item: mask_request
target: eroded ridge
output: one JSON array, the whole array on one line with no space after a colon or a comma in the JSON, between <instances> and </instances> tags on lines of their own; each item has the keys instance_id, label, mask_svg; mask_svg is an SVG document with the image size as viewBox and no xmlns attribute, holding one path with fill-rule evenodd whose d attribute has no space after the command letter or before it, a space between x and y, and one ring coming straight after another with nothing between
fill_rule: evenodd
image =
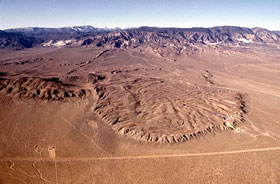
<instances>
[{"instance_id":1,"label":"eroded ridge","mask_svg":"<svg viewBox=\"0 0 280 184\"><path fill-rule=\"evenodd\" d=\"M73 85L62 83L58 78L54 78L46 79L48 78L30 77L21 77L16 79L4 78L0 78L0 94L4 94L10 96L21 98L31 98L36 99L56 101L56 100L61 101L74 98L85 98L88 93L90 93L90 90L77 88Z\"/></svg>"},{"instance_id":2,"label":"eroded ridge","mask_svg":"<svg viewBox=\"0 0 280 184\"><path fill-rule=\"evenodd\" d=\"M217 130L224 130L232 128L242 121L246 112L246 106L242 95L226 89L221 89L214 86L185 85L167 82L159 79L152 78L148 79L137 79L125 85L114 85L106 87L100 86L95 88L99 98L94 109L104 121L113 126L113 129L121 133L132 137L139 140L150 142L169 143L173 143L186 141L200 135Z\"/></svg>"}]
</instances>

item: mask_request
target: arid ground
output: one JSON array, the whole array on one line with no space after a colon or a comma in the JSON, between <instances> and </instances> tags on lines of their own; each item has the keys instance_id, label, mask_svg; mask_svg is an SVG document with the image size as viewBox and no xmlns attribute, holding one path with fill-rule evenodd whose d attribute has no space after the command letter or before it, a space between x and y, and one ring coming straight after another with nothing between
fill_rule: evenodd
<instances>
[{"instance_id":1,"label":"arid ground","mask_svg":"<svg viewBox=\"0 0 280 184\"><path fill-rule=\"evenodd\" d=\"M152 183L202 183L280 183L280 56L279 47L234 47L220 47L203 45L187 54L168 54L164 56L155 53L151 50L126 48L86 47L61 48L51 47L36 47L19 51L0 50L0 184L31 183L84 183Z\"/></svg>"}]
</instances>

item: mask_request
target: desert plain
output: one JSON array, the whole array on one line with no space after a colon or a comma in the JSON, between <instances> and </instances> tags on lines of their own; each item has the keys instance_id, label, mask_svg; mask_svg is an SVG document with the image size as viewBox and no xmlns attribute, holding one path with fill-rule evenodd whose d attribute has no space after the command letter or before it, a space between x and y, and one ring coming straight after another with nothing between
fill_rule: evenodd
<instances>
[{"instance_id":1,"label":"desert plain","mask_svg":"<svg viewBox=\"0 0 280 184\"><path fill-rule=\"evenodd\" d=\"M97 183L204 183L280 183L280 99L280 54L278 46L225 46L201 45L185 54L176 54L164 49L165 56L151 49L135 48L91 47L37 47L14 51L10 49L0 50L0 184L17 183Z\"/></svg>"}]
</instances>

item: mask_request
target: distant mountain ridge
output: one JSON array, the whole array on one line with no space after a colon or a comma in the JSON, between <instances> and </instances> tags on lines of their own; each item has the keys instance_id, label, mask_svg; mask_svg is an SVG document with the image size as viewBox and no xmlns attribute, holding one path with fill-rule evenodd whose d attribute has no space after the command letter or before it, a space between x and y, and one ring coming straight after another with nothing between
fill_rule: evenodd
<instances>
[{"instance_id":1,"label":"distant mountain ridge","mask_svg":"<svg viewBox=\"0 0 280 184\"><path fill-rule=\"evenodd\" d=\"M0 30L0 48L13 48L20 49L33 47L36 43L37 44L36 40L34 38L28 37L24 35L15 33L8 33Z\"/></svg>"},{"instance_id":2,"label":"distant mountain ridge","mask_svg":"<svg viewBox=\"0 0 280 184\"><path fill-rule=\"evenodd\" d=\"M63 39L75 37L84 37L89 35L96 34L103 32L108 32L116 30L121 30L118 28L97 28L92 26L86 25L88 26L72 26L57 28L32 27L20 28L8 29L4 30L5 32L12 33L23 34L29 37L32 37L37 39L41 41L41 42L52 39L56 40L59 39Z\"/></svg>"},{"instance_id":3,"label":"distant mountain ridge","mask_svg":"<svg viewBox=\"0 0 280 184\"><path fill-rule=\"evenodd\" d=\"M102 32L116 30L120 30L120 28L98 28L88 25L84 26L70 26L58 28L52 28L38 27L34 27L16 28L3 30L7 32L19 33L32 34L51 33L60 33L79 32Z\"/></svg>"},{"instance_id":4,"label":"distant mountain ridge","mask_svg":"<svg viewBox=\"0 0 280 184\"><path fill-rule=\"evenodd\" d=\"M250 28L231 26L223 26L208 28L202 28L198 27L192 28L167 28L149 27L145 26L137 28L131 28L125 29L115 28L111 29L107 28L98 28L91 26L70 26L72 27L52 28L42 28L36 27L24 28L8 29L0 32L0 43L1 48L5 48L9 47L14 48L27 48L37 46L55 46L59 47L66 46L95 46L99 47L104 46L108 46L120 48L125 48L129 47L134 48L144 46L146 45L153 49L161 49L167 47L181 52L188 47L195 44L200 44L213 46L218 45L267 44L280 44L280 31L272 31L261 28Z\"/></svg>"}]
</instances>

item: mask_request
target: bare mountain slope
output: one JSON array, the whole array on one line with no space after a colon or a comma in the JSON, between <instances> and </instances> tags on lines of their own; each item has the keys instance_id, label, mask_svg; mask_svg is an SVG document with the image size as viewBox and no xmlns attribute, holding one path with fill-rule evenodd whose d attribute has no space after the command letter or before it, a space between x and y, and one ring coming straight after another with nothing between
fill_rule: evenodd
<instances>
[{"instance_id":1,"label":"bare mountain slope","mask_svg":"<svg viewBox=\"0 0 280 184\"><path fill-rule=\"evenodd\" d=\"M21 35L23 34L12 33L8 33L0 30L0 48L14 48L18 49L29 48L33 46L36 42L36 40L26 36Z\"/></svg>"}]
</instances>

